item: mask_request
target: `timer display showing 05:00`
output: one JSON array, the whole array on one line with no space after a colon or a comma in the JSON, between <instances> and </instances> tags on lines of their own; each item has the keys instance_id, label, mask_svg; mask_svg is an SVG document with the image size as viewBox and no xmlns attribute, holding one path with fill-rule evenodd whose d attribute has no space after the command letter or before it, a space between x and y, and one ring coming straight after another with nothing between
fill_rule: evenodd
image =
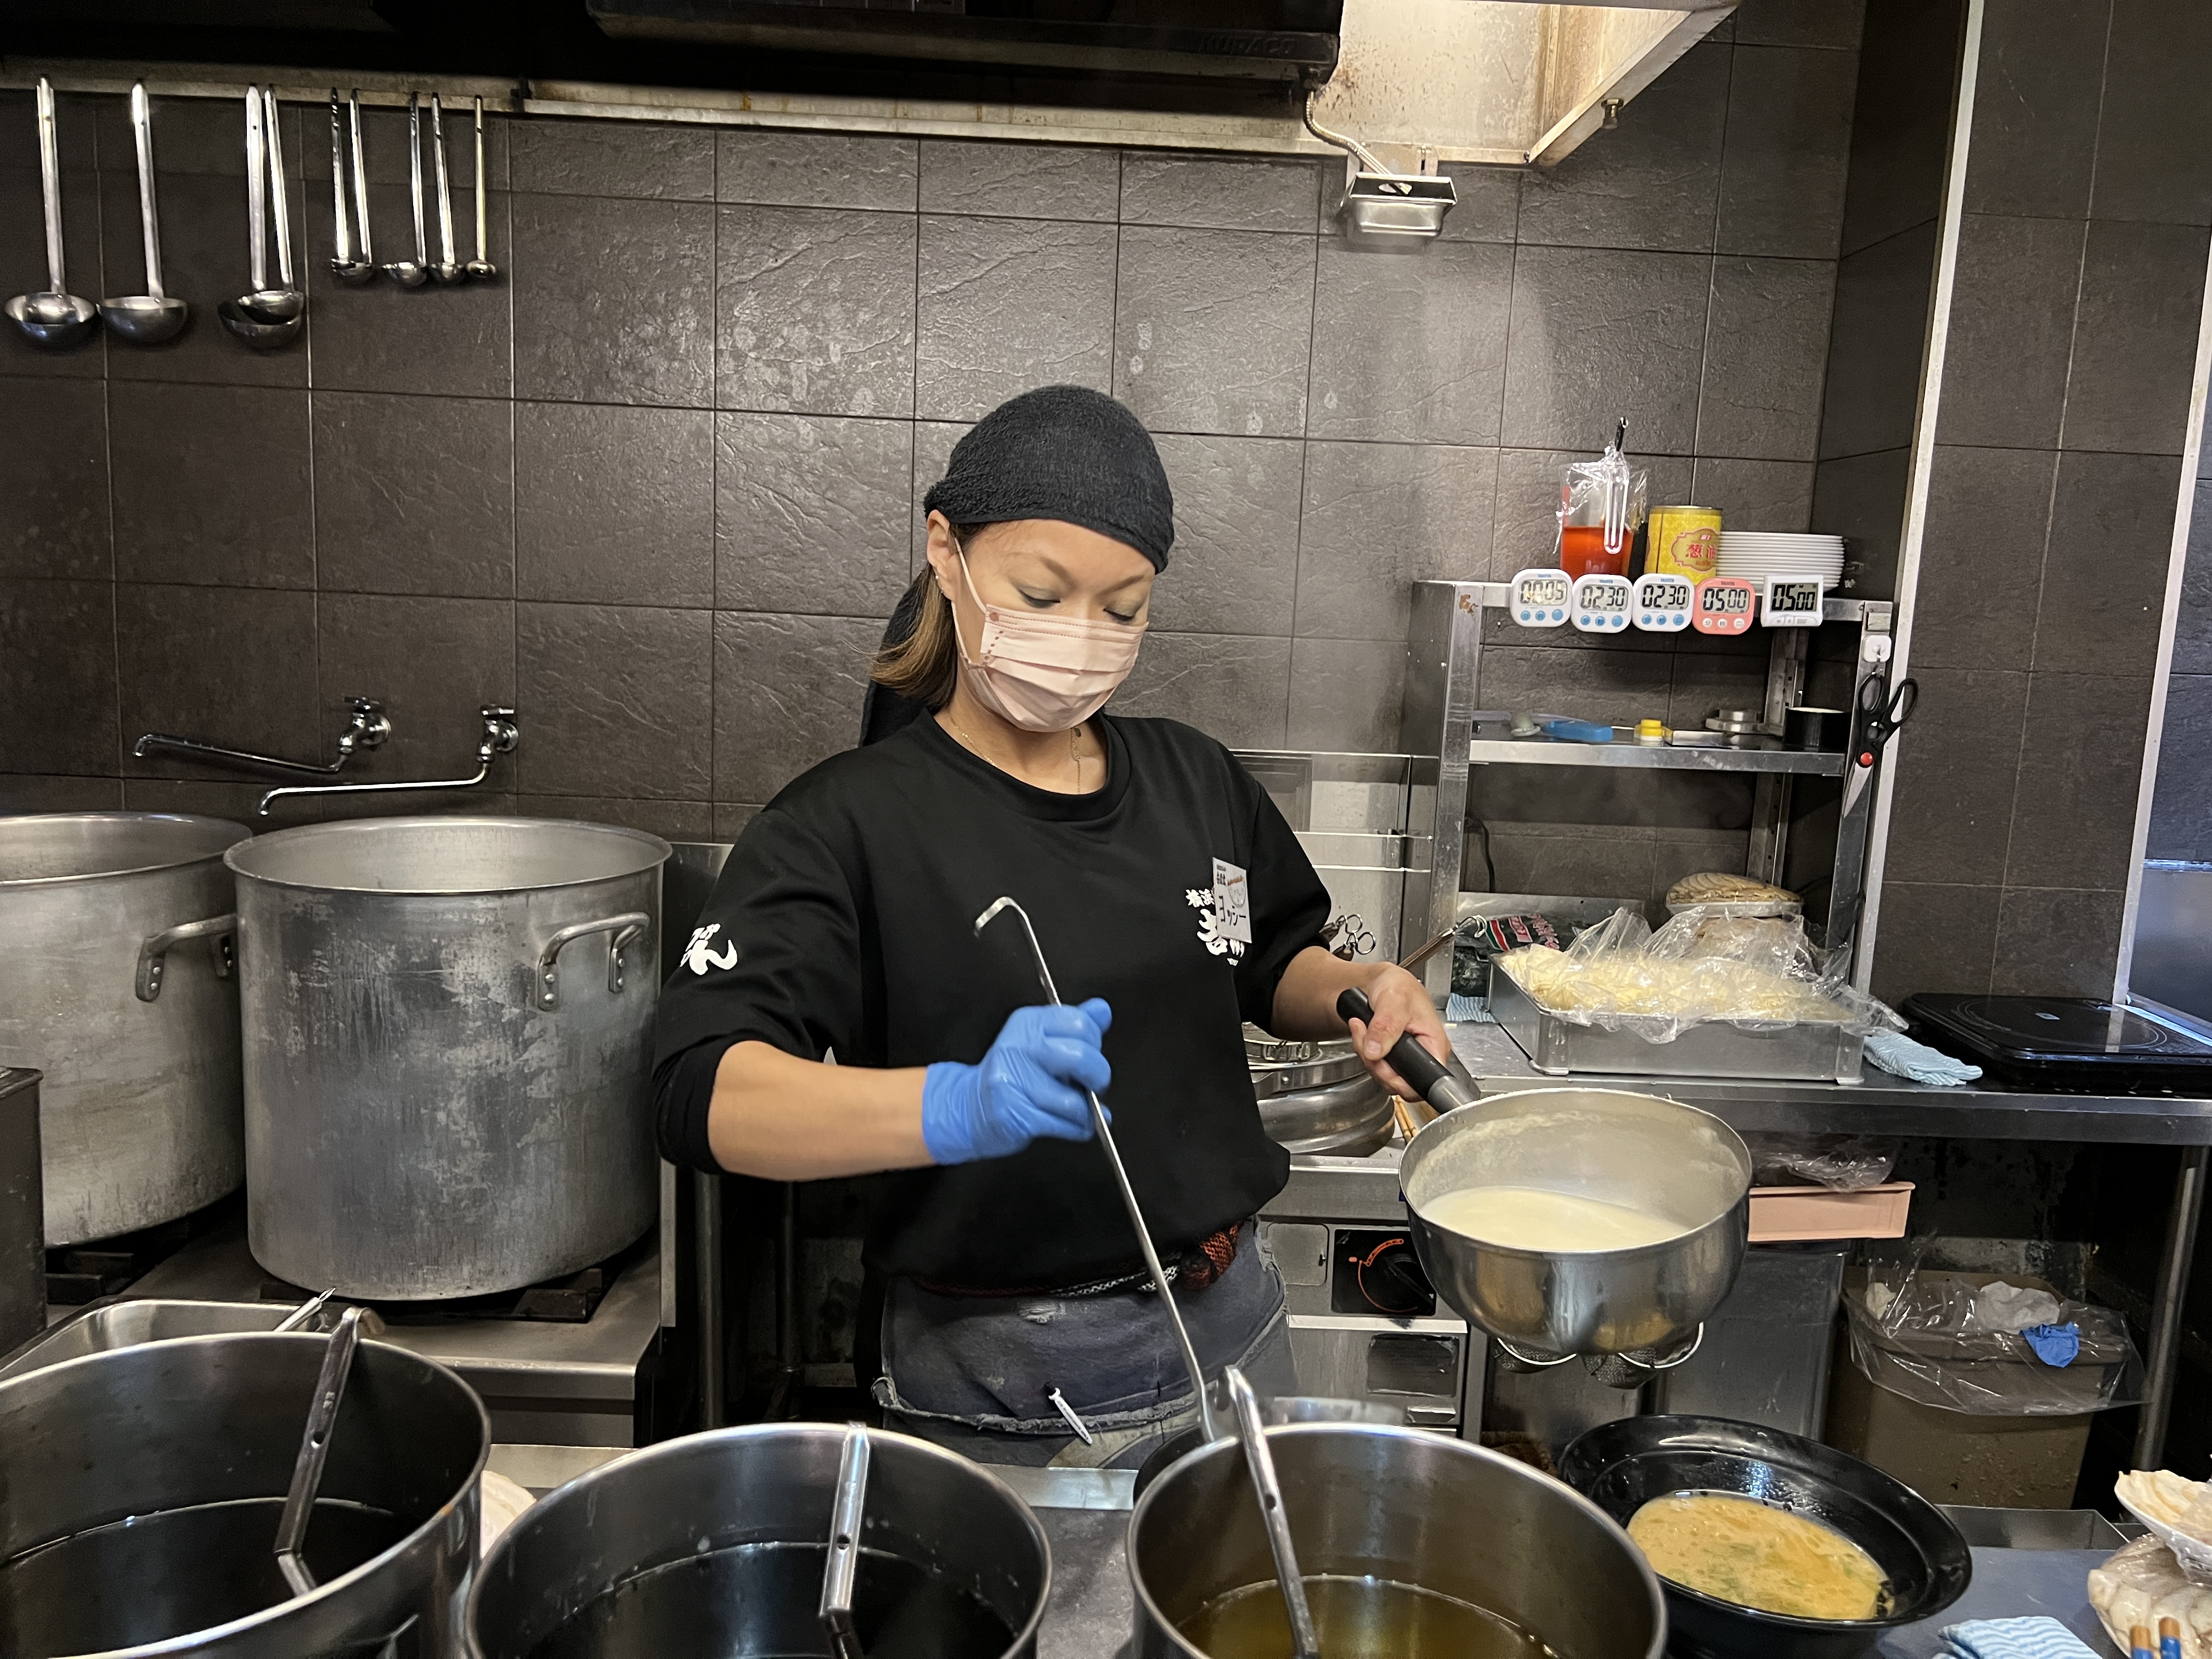
<instances>
[{"instance_id":1,"label":"timer display showing 05:00","mask_svg":"<svg viewBox=\"0 0 2212 1659\"><path fill-rule=\"evenodd\" d=\"M1756 611L1756 590L1747 582L1736 578L1715 577L1698 583L1692 624L1698 630L1707 634L1735 635L1746 632L1751 625Z\"/></svg>"}]
</instances>

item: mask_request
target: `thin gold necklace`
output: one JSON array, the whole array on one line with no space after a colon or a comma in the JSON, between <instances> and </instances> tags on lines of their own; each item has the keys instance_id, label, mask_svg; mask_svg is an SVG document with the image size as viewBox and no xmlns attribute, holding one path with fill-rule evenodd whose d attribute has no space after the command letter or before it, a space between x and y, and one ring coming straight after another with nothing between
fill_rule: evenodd
<instances>
[{"instance_id":1,"label":"thin gold necklace","mask_svg":"<svg viewBox=\"0 0 2212 1659\"><path fill-rule=\"evenodd\" d=\"M947 720L955 736L974 753L994 767L1000 765L951 714L948 705L945 712ZM1074 772L1074 793L1082 793L1082 775L1083 758L1079 752L1080 725L1069 730L1071 763Z\"/></svg>"}]
</instances>

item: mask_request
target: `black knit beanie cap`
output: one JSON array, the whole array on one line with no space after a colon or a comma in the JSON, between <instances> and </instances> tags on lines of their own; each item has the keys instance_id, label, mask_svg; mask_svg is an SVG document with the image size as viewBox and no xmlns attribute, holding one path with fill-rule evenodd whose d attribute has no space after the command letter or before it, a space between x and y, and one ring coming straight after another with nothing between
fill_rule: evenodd
<instances>
[{"instance_id":1,"label":"black knit beanie cap","mask_svg":"<svg viewBox=\"0 0 2212 1659\"><path fill-rule=\"evenodd\" d=\"M1021 393L993 410L957 442L945 477L927 491L922 505L960 526L1045 518L1075 524L1127 544L1164 570L1174 538L1172 493L1152 437L1133 413L1109 396L1085 388L1060 384Z\"/></svg>"}]
</instances>

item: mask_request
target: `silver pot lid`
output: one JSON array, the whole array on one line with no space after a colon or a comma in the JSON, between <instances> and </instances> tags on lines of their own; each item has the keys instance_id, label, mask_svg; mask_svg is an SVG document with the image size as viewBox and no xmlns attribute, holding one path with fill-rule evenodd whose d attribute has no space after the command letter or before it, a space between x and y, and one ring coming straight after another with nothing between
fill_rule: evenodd
<instances>
[{"instance_id":1,"label":"silver pot lid","mask_svg":"<svg viewBox=\"0 0 2212 1659\"><path fill-rule=\"evenodd\" d=\"M1243 1027L1249 1068L1252 1077L1255 1097L1262 1098L1324 1086L1360 1075L1364 1067L1349 1038L1316 1042L1276 1038L1249 1022Z\"/></svg>"}]
</instances>

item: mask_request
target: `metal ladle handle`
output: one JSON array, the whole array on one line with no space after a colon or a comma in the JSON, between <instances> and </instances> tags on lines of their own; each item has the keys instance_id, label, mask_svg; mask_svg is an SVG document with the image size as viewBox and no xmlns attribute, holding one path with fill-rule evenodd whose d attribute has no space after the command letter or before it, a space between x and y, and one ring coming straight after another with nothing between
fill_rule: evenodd
<instances>
[{"instance_id":1,"label":"metal ladle handle","mask_svg":"<svg viewBox=\"0 0 2212 1659\"><path fill-rule=\"evenodd\" d=\"M340 102L337 88L332 88L330 93L331 154L333 224L333 252L336 263L350 265L353 259Z\"/></svg>"},{"instance_id":2,"label":"metal ladle handle","mask_svg":"<svg viewBox=\"0 0 2212 1659\"><path fill-rule=\"evenodd\" d=\"M274 224L274 236L281 289L289 291L295 287L287 189L283 172L284 163L278 105L272 88L263 88L269 173L270 208Z\"/></svg>"},{"instance_id":3,"label":"metal ladle handle","mask_svg":"<svg viewBox=\"0 0 2212 1659\"><path fill-rule=\"evenodd\" d=\"M266 267L267 171L263 112L258 87L249 86L246 94L246 142L250 289L256 295L268 289Z\"/></svg>"},{"instance_id":4,"label":"metal ladle handle","mask_svg":"<svg viewBox=\"0 0 2212 1659\"><path fill-rule=\"evenodd\" d=\"M835 1659L865 1659L865 1652L854 1618L854 1597L870 1466L870 1445L864 1425L850 1424L843 1445L829 1534L827 1557L817 1620L828 1638Z\"/></svg>"},{"instance_id":5,"label":"metal ladle handle","mask_svg":"<svg viewBox=\"0 0 2212 1659\"><path fill-rule=\"evenodd\" d=\"M1208 1443L1222 1437L1207 1392L1204 1375L1116 1146L1104 1108L1095 1092L1085 1090L1094 1134L1103 1149L1157 1293L1170 1322L1191 1382L1203 1437ZM1011 896L1000 896L976 919L973 929L977 934L1003 911L1010 911L1019 918L1042 987L1050 1004L1064 1006L1025 909Z\"/></svg>"},{"instance_id":6,"label":"metal ladle handle","mask_svg":"<svg viewBox=\"0 0 2212 1659\"><path fill-rule=\"evenodd\" d=\"M156 299L166 298L161 262L157 205L149 100L143 82L135 84L130 95L130 109L137 160L143 246L143 258L147 295Z\"/></svg>"},{"instance_id":7,"label":"metal ladle handle","mask_svg":"<svg viewBox=\"0 0 2212 1659\"><path fill-rule=\"evenodd\" d=\"M55 98L50 81L41 76L36 90L36 112L40 161L44 227L49 274L49 291L57 294L65 293L65 257L60 191L60 181Z\"/></svg>"},{"instance_id":8,"label":"metal ladle handle","mask_svg":"<svg viewBox=\"0 0 2212 1659\"><path fill-rule=\"evenodd\" d=\"M349 136L353 175L353 188L358 229L361 258L365 263L374 264L373 241L369 222L369 203L362 116L358 89L355 88L349 96Z\"/></svg>"},{"instance_id":9,"label":"metal ladle handle","mask_svg":"<svg viewBox=\"0 0 2212 1659\"><path fill-rule=\"evenodd\" d=\"M358 1342L363 1310L349 1306L333 1331L326 1347L278 1528L276 1553L279 1568L295 1596L308 1595L319 1583L301 1553L328 1455L331 1434L339 1412Z\"/></svg>"},{"instance_id":10,"label":"metal ladle handle","mask_svg":"<svg viewBox=\"0 0 2212 1659\"><path fill-rule=\"evenodd\" d=\"M431 108L434 171L437 191L441 266L450 270L456 262L453 222L450 198L449 175L442 117L441 95L434 91Z\"/></svg>"},{"instance_id":11,"label":"metal ladle handle","mask_svg":"<svg viewBox=\"0 0 2212 1659\"><path fill-rule=\"evenodd\" d=\"M1239 1367L1225 1367L1224 1382L1236 1419L1247 1466L1261 1509L1291 1630L1295 1659L1319 1659L1318 1638L1287 1522L1279 1479L1267 1441L1255 1393Z\"/></svg>"},{"instance_id":12,"label":"metal ladle handle","mask_svg":"<svg viewBox=\"0 0 2212 1659\"><path fill-rule=\"evenodd\" d=\"M410 171L416 265L427 266L428 259L424 217L423 180L421 155L421 112L418 94L410 93L409 100L410 157Z\"/></svg>"}]
</instances>

